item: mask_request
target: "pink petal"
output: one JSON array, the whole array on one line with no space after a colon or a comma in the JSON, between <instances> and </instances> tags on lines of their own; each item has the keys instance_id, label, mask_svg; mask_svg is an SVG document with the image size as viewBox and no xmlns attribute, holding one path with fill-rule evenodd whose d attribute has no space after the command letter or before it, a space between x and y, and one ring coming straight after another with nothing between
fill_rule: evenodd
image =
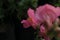
<instances>
[{"instance_id":1,"label":"pink petal","mask_svg":"<svg viewBox=\"0 0 60 40\"><path fill-rule=\"evenodd\" d=\"M28 13L29 19L30 17L35 25L37 24L37 20L34 13L34 9L33 11L31 8L29 8Z\"/></svg>"},{"instance_id":2,"label":"pink petal","mask_svg":"<svg viewBox=\"0 0 60 40\"><path fill-rule=\"evenodd\" d=\"M52 28L52 20L51 22L52 18L51 20L50 18L47 14L45 19L47 26L49 30Z\"/></svg>"},{"instance_id":3,"label":"pink petal","mask_svg":"<svg viewBox=\"0 0 60 40\"><path fill-rule=\"evenodd\" d=\"M45 15L45 14L49 15L53 22L56 17L56 14L57 12L55 7L51 5L47 4L46 4L42 6L41 6L36 9L36 13L38 17L39 15L41 22L43 19L42 18L44 17L41 17ZM41 19L42 19L42 20L41 21Z\"/></svg>"},{"instance_id":4,"label":"pink petal","mask_svg":"<svg viewBox=\"0 0 60 40\"><path fill-rule=\"evenodd\" d=\"M31 26L31 24L26 20L22 20L21 23L22 23L24 28L27 28Z\"/></svg>"},{"instance_id":5,"label":"pink petal","mask_svg":"<svg viewBox=\"0 0 60 40\"><path fill-rule=\"evenodd\" d=\"M47 32L43 24L42 26L41 24L40 28L40 32L41 36L43 36L45 40L50 40L50 39L47 34L46 32Z\"/></svg>"},{"instance_id":6,"label":"pink petal","mask_svg":"<svg viewBox=\"0 0 60 40\"><path fill-rule=\"evenodd\" d=\"M58 7L56 8L58 12L57 11L57 16L60 16L60 7Z\"/></svg>"},{"instance_id":7,"label":"pink petal","mask_svg":"<svg viewBox=\"0 0 60 40\"><path fill-rule=\"evenodd\" d=\"M40 32L42 33L46 33L45 27L42 25L40 27Z\"/></svg>"}]
</instances>

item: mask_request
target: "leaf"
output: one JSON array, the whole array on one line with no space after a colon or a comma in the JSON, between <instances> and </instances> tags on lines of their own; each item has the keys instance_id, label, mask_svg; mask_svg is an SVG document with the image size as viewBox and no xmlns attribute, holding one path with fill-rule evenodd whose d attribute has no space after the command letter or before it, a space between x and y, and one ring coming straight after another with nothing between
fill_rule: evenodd
<instances>
[{"instance_id":1,"label":"leaf","mask_svg":"<svg viewBox=\"0 0 60 40\"><path fill-rule=\"evenodd\" d=\"M52 29L46 34L51 38L51 39L56 36L57 33Z\"/></svg>"}]
</instances>

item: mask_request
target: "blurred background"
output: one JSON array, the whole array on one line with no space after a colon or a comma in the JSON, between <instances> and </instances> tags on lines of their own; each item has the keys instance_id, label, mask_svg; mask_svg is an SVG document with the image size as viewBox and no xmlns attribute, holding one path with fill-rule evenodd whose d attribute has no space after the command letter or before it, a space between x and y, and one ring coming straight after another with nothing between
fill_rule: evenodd
<instances>
[{"instance_id":1,"label":"blurred background","mask_svg":"<svg viewBox=\"0 0 60 40\"><path fill-rule=\"evenodd\" d=\"M28 8L31 8L35 10L35 8L37 8L39 6L43 5L47 3L55 6L60 6L60 0L0 0L0 40L34 40L34 32L35 30L31 27L26 29L24 28L23 27L21 23L20 24L21 20L28 18L27 17L27 12Z\"/></svg>"}]
</instances>

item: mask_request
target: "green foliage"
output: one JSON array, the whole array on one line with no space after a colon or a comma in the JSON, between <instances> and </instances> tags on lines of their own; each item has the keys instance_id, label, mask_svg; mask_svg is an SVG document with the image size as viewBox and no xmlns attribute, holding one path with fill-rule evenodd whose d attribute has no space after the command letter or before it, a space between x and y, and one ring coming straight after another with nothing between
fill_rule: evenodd
<instances>
[{"instance_id":1,"label":"green foliage","mask_svg":"<svg viewBox=\"0 0 60 40\"><path fill-rule=\"evenodd\" d=\"M60 0L56 0L54 4L56 6L60 6Z\"/></svg>"},{"instance_id":2,"label":"green foliage","mask_svg":"<svg viewBox=\"0 0 60 40\"><path fill-rule=\"evenodd\" d=\"M39 0L20 0L22 1L18 2L19 11L18 18L20 18L20 19L24 17L28 18L27 17L27 12L28 8L36 8L37 6L37 1Z\"/></svg>"},{"instance_id":3,"label":"green foliage","mask_svg":"<svg viewBox=\"0 0 60 40\"><path fill-rule=\"evenodd\" d=\"M0 19L4 17L3 12L2 3L3 5L2 0L0 0Z\"/></svg>"}]
</instances>

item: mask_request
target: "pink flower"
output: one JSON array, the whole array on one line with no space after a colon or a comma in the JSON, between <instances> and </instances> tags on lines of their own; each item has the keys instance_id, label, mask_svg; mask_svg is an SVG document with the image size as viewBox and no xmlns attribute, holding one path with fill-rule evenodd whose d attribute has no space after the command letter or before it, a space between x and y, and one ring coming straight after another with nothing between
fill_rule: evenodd
<instances>
[{"instance_id":1,"label":"pink flower","mask_svg":"<svg viewBox=\"0 0 60 40\"><path fill-rule=\"evenodd\" d=\"M53 21L54 22L57 17L57 12L58 12L56 7L53 6L48 4L44 4L46 5L40 6L38 7L34 13L34 9L33 11L31 8L29 8L27 13L28 15L28 19L27 19L31 24L29 25L31 25L35 28L38 24L39 23L40 24L46 22L46 23L48 26L48 28L51 28L52 26Z\"/></svg>"},{"instance_id":2,"label":"pink flower","mask_svg":"<svg viewBox=\"0 0 60 40\"><path fill-rule=\"evenodd\" d=\"M32 10L31 8L28 9L27 14L28 14L28 17L27 20L24 20L21 23L23 23L24 28L28 28L29 27L32 26L33 28L36 29L37 26L40 26L40 31L43 37L45 38L45 40L50 40L49 37L47 36L47 32L49 30L52 28L52 23L56 20L57 17L58 17L58 14L59 12L58 12L58 8L55 7L51 5L48 4L45 4L45 5L41 6L38 7L38 8L36 8L36 11ZM46 28L46 25L41 25L41 24L44 24L44 23L47 24L47 28ZM46 23L45 22L46 22ZM48 28L48 29L47 29Z\"/></svg>"}]
</instances>

